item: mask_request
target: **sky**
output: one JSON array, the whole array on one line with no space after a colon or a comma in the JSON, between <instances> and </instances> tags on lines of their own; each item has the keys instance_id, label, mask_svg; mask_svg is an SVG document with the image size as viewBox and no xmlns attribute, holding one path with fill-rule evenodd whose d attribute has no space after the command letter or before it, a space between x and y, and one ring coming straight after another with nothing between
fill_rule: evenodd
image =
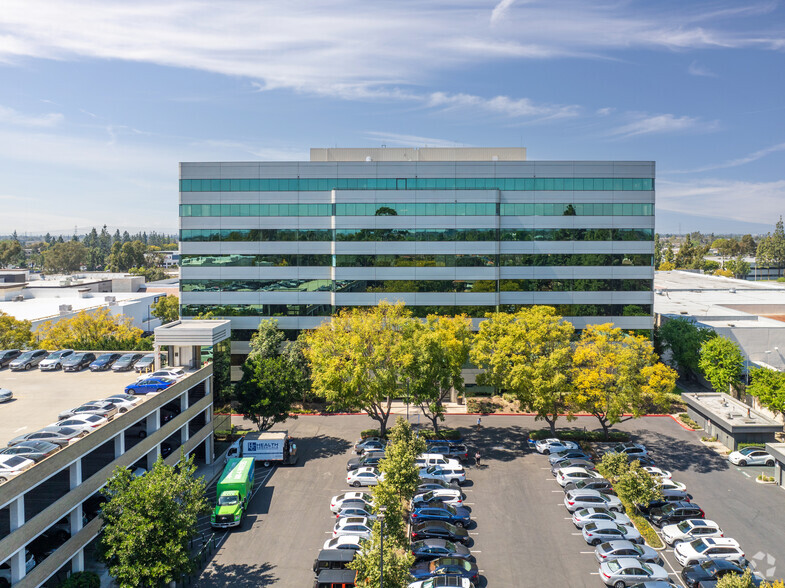
<instances>
[{"instance_id":1,"label":"sky","mask_svg":"<svg viewBox=\"0 0 785 588\"><path fill-rule=\"evenodd\" d=\"M109 229L176 232L177 224L178 161L308 160L310 147L449 146L525 146L530 160L655 160L657 165L657 229L662 232L767 232L785 209L785 4L777 1L497 0L223 0L216 2L193 0L2 0L0 11L0 234L70 234L107 224Z\"/></svg>"}]
</instances>

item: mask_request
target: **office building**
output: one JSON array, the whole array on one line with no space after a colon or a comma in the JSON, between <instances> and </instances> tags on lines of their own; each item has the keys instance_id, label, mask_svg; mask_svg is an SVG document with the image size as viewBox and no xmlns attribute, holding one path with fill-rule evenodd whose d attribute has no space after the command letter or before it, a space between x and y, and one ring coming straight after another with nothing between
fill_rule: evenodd
<instances>
[{"instance_id":1,"label":"office building","mask_svg":"<svg viewBox=\"0 0 785 588\"><path fill-rule=\"evenodd\" d=\"M419 149L313 149L308 162L260 162L180 163L181 304L183 318L209 313L232 320L233 354L247 353L250 336L263 317L277 318L281 328L293 331L314 327L341 308L376 305L380 300L403 300L417 317L433 313L466 313L478 322L488 311L512 311L535 304L553 305L579 329L588 324L611 321L626 329L652 329L652 299L655 166L653 162L527 161L524 149L498 148Z\"/></svg>"}]
</instances>

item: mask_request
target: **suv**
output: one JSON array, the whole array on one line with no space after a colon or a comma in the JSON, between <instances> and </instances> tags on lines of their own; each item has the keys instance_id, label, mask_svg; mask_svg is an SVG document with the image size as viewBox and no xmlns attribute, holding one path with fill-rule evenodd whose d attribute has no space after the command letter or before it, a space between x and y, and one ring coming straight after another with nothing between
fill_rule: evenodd
<instances>
[{"instance_id":1,"label":"suv","mask_svg":"<svg viewBox=\"0 0 785 588\"><path fill-rule=\"evenodd\" d=\"M26 351L22 353L12 361L10 362L9 367L13 371L29 370L36 366L47 356L47 350L32 350L30 351Z\"/></svg>"},{"instance_id":2,"label":"suv","mask_svg":"<svg viewBox=\"0 0 785 588\"><path fill-rule=\"evenodd\" d=\"M717 537L696 539L688 543L679 543L674 550L674 554L679 563L683 566L693 565L711 559L722 559L736 564L741 567L745 567L747 560L737 541L731 538Z\"/></svg>"},{"instance_id":3,"label":"suv","mask_svg":"<svg viewBox=\"0 0 785 588\"><path fill-rule=\"evenodd\" d=\"M39 363L39 369L42 371L55 371L61 369L64 361L74 353L74 351L70 349L62 349L51 353Z\"/></svg>"},{"instance_id":4,"label":"suv","mask_svg":"<svg viewBox=\"0 0 785 588\"><path fill-rule=\"evenodd\" d=\"M62 363L63 371L70 371L77 372L89 366L90 363L96 359L95 353L75 353L70 356Z\"/></svg>"},{"instance_id":5,"label":"suv","mask_svg":"<svg viewBox=\"0 0 785 588\"><path fill-rule=\"evenodd\" d=\"M435 479L459 485L466 480L465 472L462 466L440 466L431 466L427 468L419 470L419 475L421 479Z\"/></svg>"},{"instance_id":6,"label":"suv","mask_svg":"<svg viewBox=\"0 0 785 588\"><path fill-rule=\"evenodd\" d=\"M441 454L425 453L416 457L415 462L415 467L420 468L426 468L432 466L442 466L450 468L457 468L462 466L458 460L448 458Z\"/></svg>"},{"instance_id":7,"label":"suv","mask_svg":"<svg viewBox=\"0 0 785 588\"><path fill-rule=\"evenodd\" d=\"M0 351L0 369L7 366L15 359L21 354L21 350L17 349L6 350Z\"/></svg>"},{"instance_id":8,"label":"suv","mask_svg":"<svg viewBox=\"0 0 785 588\"><path fill-rule=\"evenodd\" d=\"M615 496L602 493L596 490L571 490L565 493L564 504L568 511L572 513L577 510L585 508L605 508L611 511L622 513L624 511L624 507L619 498Z\"/></svg>"},{"instance_id":9,"label":"suv","mask_svg":"<svg viewBox=\"0 0 785 588\"><path fill-rule=\"evenodd\" d=\"M674 524L689 519L701 519L705 518L705 512L697 505L690 502L674 502L659 508L652 509L649 513L649 519L652 524L660 528L666 525Z\"/></svg>"}]
</instances>

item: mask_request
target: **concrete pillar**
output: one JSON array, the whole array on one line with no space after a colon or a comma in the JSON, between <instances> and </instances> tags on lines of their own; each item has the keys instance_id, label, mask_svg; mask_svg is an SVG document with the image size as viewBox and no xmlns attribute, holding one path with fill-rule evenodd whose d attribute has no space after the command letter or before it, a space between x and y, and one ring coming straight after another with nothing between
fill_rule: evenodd
<instances>
[{"instance_id":1,"label":"concrete pillar","mask_svg":"<svg viewBox=\"0 0 785 588\"><path fill-rule=\"evenodd\" d=\"M214 450L213 437L211 434L205 441L205 463L208 465L212 464L214 457Z\"/></svg>"},{"instance_id":2,"label":"concrete pillar","mask_svg":"<svg viewBox=\"0 0 785 588\"><path fill-rule=\"evenodd\" d=\"M153 449L147 454L147 471L151 471L160 454L160 443L159 445L155 445Z\"/></svg>"},{"instance_id":3,"label":"concrete pillar","mask_svg":"<svg viewBox=\"0 0 785 588\"><path fill-rule=\"evenodd\" d=\"M82 467L81 458L69 465L69 471L70 489L72 490L79 486L82 482Z\"/></svg>"},{"instance_id":4,"label":"concrete pillar","mask_svg":"<svg viewBox=\"0 0 785 588\"><path fill-rule=\"evenodd\" d=\"M180 401L180 409L181 413L186 411L188 409L189 403L189 398L187 390L186 392L185 392L181 395L179 399Z\"/></svg>"},{"instance_id":5,"label":"concrete pillar","mask_svg":"<svg viewBox=\"0 0 785 588\"><path fill-rule=\"evenodd\" d=\"M181 427L180 432L181 445L185 445L189 438L189 426L187 423Z\"/></svg>"},{"instance_id":6,"label":"concrete pillar","mask_svg":"<svg viewBox=\"0 0 785 588\"><path fill-rule=\"evenodd\" d=\"M156 409L155 411L150 414L146 417L146 432L148 437L160 428L160 409Z\"/></svg>"},{"instance_id":7,"label":"concrete pillar","mask_svg":"<svg viewBox=\"0 0 785 588\"><path fill-rule=\"evenodd\" d=\"M161 368L160 353L160 345L154 345L154 366L155 370L159 370Z\"/></svg>"},{"instance_id":8,"label":"concrete pillar","mask_svg":"<svg viewBox=\"0 0 785 588\"><path fill-rule=\"evenodd\" d=\"M13 531L21 527L25 524L25 516L24 495L20 495L17 499L10 503L9 507L10 521L10 530Z\"/></svg>"},{"instance_id":9,"label":"concrete pillar","mask_svg":"<svg viewBox=\"0 0 785 588\"><path fill-rule=\"evenodd\" d=\"M84 571L84 549L79 549L74 555L71 560L72 573L75 573Z\"/></svg>"},{"instance_id":10,"label":"concrete pillar","mask_svg":"<svg viewBox=\"0 0 785 588\"><path fill-rule=\"evenodd\" d=\"M205 423L209 423L212 422L213 418L213 405L211 404L209 405L208 405L205 411Z\"/></svg>"},{"instance_id":11,"label":"concrete pillar","mask_svg":"<svg viewBox=\"0 0 785 588\"><path fill-rule=\"evenodd\" d=\"M125 451L125 436L122 432L114 437L114 453L115 459L119 458Z\"/></svg>"},{"instance_id":12,"label":"concrete pillar","mask_svg":"<svg viewBox=\"0 0 785 588\"><path fill-rule=\"evenodd\" d=\"M9 561L11 570L11 584L14 584L18 582L26 575L25 554L25 549L22 548L11 556Z\"/></svg>"}]
</instances>

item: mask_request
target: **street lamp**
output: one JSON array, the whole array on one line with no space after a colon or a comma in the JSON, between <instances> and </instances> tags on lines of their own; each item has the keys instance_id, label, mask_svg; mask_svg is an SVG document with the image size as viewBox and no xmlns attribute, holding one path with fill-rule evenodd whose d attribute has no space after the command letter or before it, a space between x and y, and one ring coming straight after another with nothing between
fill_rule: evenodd
<instances>
[{"instance_id":1,"label":"street lamp","mask_svg":"<svg viewBox=\"0 0 785 588\"><path fill-rule=\"evenodd\" d=\"M384 523L384 519L386 507L382 506L379 510L377 517L380 522L380 585L379 583L380 588L383 588L383 541Z\"/></svg>"}]
</instances>

